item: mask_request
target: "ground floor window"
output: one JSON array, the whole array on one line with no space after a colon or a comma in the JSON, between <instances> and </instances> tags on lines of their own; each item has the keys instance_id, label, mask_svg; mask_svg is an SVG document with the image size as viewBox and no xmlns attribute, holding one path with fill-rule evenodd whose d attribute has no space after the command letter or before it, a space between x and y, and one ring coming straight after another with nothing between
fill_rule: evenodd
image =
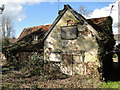
<instances>
[{"instance_id":1,"label":"ground floor window","mask_svg":"<svg viewBox=\"0 0 120 90\"><path fill-rule=\"evenodd\" d=\"M83 55L77 54L62 54L62 60L64 63L69 65L72 64L76 63L80 63L84 62L83 58L84 60Z\"/></svg>"}]
</instances>

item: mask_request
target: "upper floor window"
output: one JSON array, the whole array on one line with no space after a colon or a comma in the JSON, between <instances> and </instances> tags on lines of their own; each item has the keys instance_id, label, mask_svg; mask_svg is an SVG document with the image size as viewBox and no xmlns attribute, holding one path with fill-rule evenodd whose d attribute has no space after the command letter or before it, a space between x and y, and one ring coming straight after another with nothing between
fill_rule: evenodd
<instances>
[{"instance_id":1,"label":"upper floor window","mask_svg":"<svg viewBox=\"0 0 120 90\"><path fill-rule=\"evenodd\" d=\"M73 25L69 26L65 26L61 27L61 39L68 40L72 40L77 38L78 34L78 30L76 25Z\"/></svg>"},{"instance_id":2,"label":"upper floor window","mask_svg":"<svg viewBox=\"0 0 120 90\"><path fill-rule=\"evenodd\" d=\"M67 20L67 25L74 25L74 24L73 20Z\"/></svg>"},{"instance_id":3,"label":"upper floor window","mask_svg":"<svg viewBox=\"0 0 120 90\"><path fill-rule=\"evenodd\" d=\"M38 35L33 35L33 41L38 41Z\"/></svg>"}]
</instances>

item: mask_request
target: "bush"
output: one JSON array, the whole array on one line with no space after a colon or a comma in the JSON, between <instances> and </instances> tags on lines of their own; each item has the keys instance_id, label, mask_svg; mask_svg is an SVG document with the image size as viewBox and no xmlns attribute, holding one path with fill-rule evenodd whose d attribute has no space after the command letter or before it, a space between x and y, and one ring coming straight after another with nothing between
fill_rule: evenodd
<instances>
[{"instance_id":1,"label":"bush","mask_svg":"<svg viewBox=\"0 0 120 90\"><path fill-rule=\"evenodd\" d=\"M118 58L118 56L119 55L115 54L114 53L113 58Z\"/></svg>"},{"instance_id":2,"label":"bush","mask_svg":"<svg viewBox=\"0 0 120 90\"><path fill-rule=\"evenodd\" d=\"M32 52L30 58L29 56L30 60L26 61L26 65L25 65L27 69L29 74L34 75L38 75L42 74L43 69L44 65L44 61L43 57L44 59L43 55L42 55L37 52L33 52L33 54Z\"/></svg>"}]
</instances>

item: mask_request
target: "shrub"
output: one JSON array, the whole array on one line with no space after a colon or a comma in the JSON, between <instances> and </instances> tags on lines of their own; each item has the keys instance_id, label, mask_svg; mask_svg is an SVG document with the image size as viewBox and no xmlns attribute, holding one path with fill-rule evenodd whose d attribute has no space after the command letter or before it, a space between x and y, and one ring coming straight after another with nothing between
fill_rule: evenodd
<instances>
[{"instance_id":1,"label":"shrub","mask_svg":"<svg viewBox=\"0 0 120 90\"><path fill-rule=\"evenodd\" d=\"M118 58L118 56L119 55L115 54L114 53L113 58Z\"/></svg>"},{"instance_id":2,"label":"shrub","mask_svg":"<svg viewBox=\"0 0 120 90\"><path fill-rule=\"evenodd\" d=\"M29 56L30 60L26 61L26 65L25 65L28 70L28 73L32 75L38 75L42 74L43 69L44 65L44 61L43 57L44 59L43 55L42 55L37 52L33 52L33 54L32 52L30 58Z\"/></svg>"}]
</instances>

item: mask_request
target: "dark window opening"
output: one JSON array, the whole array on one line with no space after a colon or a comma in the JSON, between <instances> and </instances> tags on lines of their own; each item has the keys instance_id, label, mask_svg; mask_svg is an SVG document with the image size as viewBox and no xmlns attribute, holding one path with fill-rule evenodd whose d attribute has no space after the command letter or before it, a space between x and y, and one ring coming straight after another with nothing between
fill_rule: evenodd
<instances>
[{"instance_id":1,"label":"dark window opening","mask_svg":"<svg viewBox=\"0 0 120 90\"><path fill-rule=\"evenodd\" d=\"M66 65L72 65L73 63L73 56L72 55L64 54L62 56L62 62Z\"/></svg>"},{"instance_id":2,"label":"dark window opening","mask_svg":"<svg viewBox=\"0 0 120 90\"><path fill-rule=\"evenodd\" d=\"M67 25L73 25L74 24L73 20L67 20Z\"/></svg>"}]
</instances>

